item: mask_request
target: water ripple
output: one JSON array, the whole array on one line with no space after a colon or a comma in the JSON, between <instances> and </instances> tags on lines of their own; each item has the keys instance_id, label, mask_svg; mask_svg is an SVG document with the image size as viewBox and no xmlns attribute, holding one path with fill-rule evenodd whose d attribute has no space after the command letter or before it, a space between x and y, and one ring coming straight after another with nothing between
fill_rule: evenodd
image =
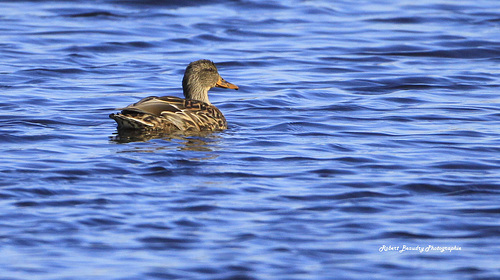
<instances>
[{"instance_id":1,"label":"water ripple","mask_svg":"<svg viewBox=\"0 0 500 280\"><path fill-rule=\"evenodd\" d=\"M35 274L47 279L326 279L334 275L340 279L385 278L396 275L409 279L493 279L498 273L498 205L499 99L496 93L500 85L497 63L500 57L498 4L494 1L450 3L363 1L355 5L348 1L160 1L105 0L99 3L51 1L1 2L0 85L0 138L2 158L0 165L0 240L2 251L0 274L7 279L32 279ZM109 113L149 95L182 95L182 73L188 62L203 58L214 60L223 78L240 86L239 92L212 88L209 100L224 112L230 129L214 133L180 134L117 132ZM380 252L381 246L459 246L460 252Z\"/></svg>"}]
</instances>

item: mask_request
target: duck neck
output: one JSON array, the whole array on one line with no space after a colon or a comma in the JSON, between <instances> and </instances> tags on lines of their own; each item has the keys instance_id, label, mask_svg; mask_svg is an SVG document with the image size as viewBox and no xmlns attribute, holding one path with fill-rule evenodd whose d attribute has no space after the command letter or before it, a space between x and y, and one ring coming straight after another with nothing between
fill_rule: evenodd
<instances>
[{"instance_id":1,"label":"duck neck","mask_svg":"<svg viewBox=\"0 0 500 280\"><path fill-rule=\"evenodd\" d=\"M209 88L205 89L204 89L200 87L194 87L187 86L183 87L183 92L186 99L191 99L200 101L204 102L208 104L211 104L208 98L208 92Z\"/></svg>"}]
</instances>

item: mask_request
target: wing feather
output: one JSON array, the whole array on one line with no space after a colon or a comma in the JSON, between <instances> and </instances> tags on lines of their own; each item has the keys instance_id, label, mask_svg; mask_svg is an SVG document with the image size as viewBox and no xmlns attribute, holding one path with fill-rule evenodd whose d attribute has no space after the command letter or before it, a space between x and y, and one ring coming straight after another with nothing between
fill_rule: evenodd
<instances>
[{"instance_id":1,"label":"wing feather","mask_svg":"<svg viewBox=\"0 0 500 280\"><path fill-rule=\"evenodd\" d=\"M219 130L227 128L227 123L222 113L215 106L196 100L188 100L176 97L167 96L161 97L151 96L143 99L135 103L128 106L123 109L121 115L128 116L136 118L138 114L145 115L142 121L150 120L155 125L144 124L143 129L162 129L162 126L171 128L173 124L179 130L186 131Z\"/></svg>"}]
</instances>

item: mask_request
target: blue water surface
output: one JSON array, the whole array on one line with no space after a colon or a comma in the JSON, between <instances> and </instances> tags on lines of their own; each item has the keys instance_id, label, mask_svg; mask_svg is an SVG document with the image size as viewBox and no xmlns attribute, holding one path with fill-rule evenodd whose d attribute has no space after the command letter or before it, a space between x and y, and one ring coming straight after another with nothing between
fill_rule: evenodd
<instances>
[{"instance_id":1,"label":"blue water surface","mask_svg":"<svg viewBox=\"0 0 500 280\"><path fill-rule=\"evenodd\" d=\"M5 280L44 279L391 279L500 279L500 231L500 4L497 0L430 1L386 0L332 1L323 0L261 1L253 0L217 1L0 1L0 278ZM230 126L227 131L195 135L119 135L109 114L146 96L182 95L181 80L187 63L203 58L215 61L223 78L241 87L239 91L212 89L210 99L225 115Z\"/></svg>"}]
</instances>

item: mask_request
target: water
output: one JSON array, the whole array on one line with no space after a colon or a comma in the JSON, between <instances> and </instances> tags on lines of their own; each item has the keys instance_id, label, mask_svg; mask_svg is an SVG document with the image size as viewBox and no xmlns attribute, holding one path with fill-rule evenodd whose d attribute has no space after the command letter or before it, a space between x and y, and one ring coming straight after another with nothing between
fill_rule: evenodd
<instances>
[{"instance_id":1,"label":"water","mask_svg":"<svg viewBox=\"0 0 500 280\"><path fill-rule=\"evenodd\" d=\"M0 2L0 154L0 279L453 279L498 279L500 275L499 255L500 119L499 107L500 9L499 1L252 1L132 1ZM150 95L180 95L183 70L189 62L203 58L215 61L223 78L241 87L239 91L212 89L210 99L226 116L230 129L221 133L153 138L120 138L108 113ZM456 248L443 252L428 246ZM423 251L406 250L403 245Z\"/></svg>"}]
</instances>

